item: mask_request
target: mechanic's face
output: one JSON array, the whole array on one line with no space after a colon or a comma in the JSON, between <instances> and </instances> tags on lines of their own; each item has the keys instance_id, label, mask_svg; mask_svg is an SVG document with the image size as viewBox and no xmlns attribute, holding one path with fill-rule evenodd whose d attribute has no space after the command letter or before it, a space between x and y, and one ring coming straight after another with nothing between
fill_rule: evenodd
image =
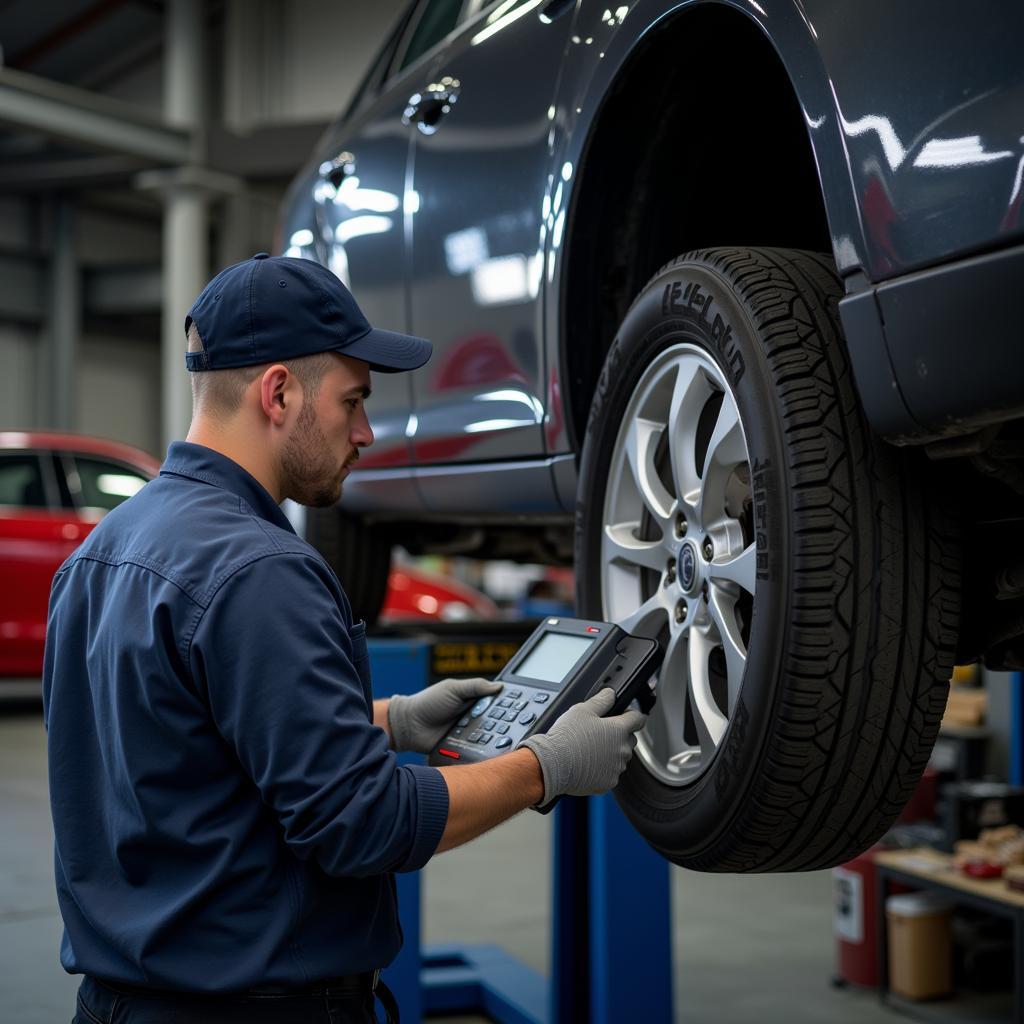
<instances>
[{"instance_id":1,"label":"mechanic's face","mask_svg":"<svg viewBox=\"0 0 1024 1024\"><path fill-rule=\"evenodd\" d=\"M315 507L328 507L339 500L344 480L359 456L359 449L373 443L373 436L363 404L370 393L370 371L366 362L339 355L322 377L318 395L311 401L305 398L294 430L286 443L283 455L284 494L300 504Z\"/></svg>"}]
</instances>

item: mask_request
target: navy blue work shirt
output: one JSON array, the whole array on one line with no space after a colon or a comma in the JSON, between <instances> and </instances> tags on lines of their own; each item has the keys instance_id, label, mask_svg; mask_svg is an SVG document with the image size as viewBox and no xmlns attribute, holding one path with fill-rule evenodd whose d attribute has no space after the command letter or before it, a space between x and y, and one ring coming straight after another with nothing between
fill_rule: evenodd
<instances>
[{"instance_id":1,"label":"navy blue work shirt","mask_svg":"<svg viewBox=\"0 0 1024 1024\"><path fill-rule=\"evenodd\" d=\"M349 603L329 566L293 529L268 492L234 461L202 446L175 442L157 478L107 516L57 572L52 588L43 681L58 898L65 926L60 959L66 970L133 985L207 992L239 990L267 984L292 985L386 966L401 946L393 872L419 869L435 851L447 821L448 793L441 773L427 766L398 766L385 732L372 724L372 695L364 625L353 623Z\"/></svg>"}]
</instances>

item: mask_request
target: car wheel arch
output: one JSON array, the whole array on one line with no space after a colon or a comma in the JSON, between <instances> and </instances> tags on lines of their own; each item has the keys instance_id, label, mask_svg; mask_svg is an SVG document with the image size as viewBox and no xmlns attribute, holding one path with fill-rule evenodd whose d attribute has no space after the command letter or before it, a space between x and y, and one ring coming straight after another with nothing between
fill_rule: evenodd
<instances>
[{"instance_id":1,"label":"car wheel arch","mask_svg":"<svg viewBox=\"0 0 1024 1024\"><path fill-rule=\"evenodd\" d=\"M856 216L839 132L809 132L805 113L808 95L828 88L823 66L820 81L795 84L782 49L814 44L801 21L805 42L792 24L780 33L785 39L770 38L745 10L726 4L696 3L676 10L641 34L635 27L625 53L607 52L612 72L593 75L577 107L594 112L585 136L570 140L570 150L558 158L577 168L568 197L563 247L553 281L555 314L549 321L552 365L559 368L569 447L579 453L594 387L617 325L645 280L674 254L690 246L723 243L777 245L828 251ZM760 133L773 141L746 198L710 212L730 192L718 169L743 157L743 133L735 130L732 144L723 149L718 137L715 159L700 161L685 195L674 194L672 176L658 168L665 148L693 138L694 110L703 111L705 121L716 118L741 87L733 84L733 96L724 96L714 87L695 92L679 87L688 74L700 78L713 58L711 43L734 49L747 79L757 81L760 109L772 112L771 130ZM683 72L668 62L680 49L703 56ZM616 195L642 198L627 208L613 206ZM561 91L566 99L574 87L569 74ZM644 4L629 14L643 25ZM808 60L806 48L792 59Z\"/></svg>"}]
</instances>

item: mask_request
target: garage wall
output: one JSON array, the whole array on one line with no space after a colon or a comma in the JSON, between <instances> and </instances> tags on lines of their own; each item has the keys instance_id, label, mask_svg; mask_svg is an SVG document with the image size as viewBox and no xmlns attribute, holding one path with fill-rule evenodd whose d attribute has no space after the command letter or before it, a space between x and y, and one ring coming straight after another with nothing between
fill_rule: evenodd
<instances>
[{"instance_id":1,"label":"garage wall","mask_svg":"<svg viewBox=\"0 0 1024 1024\"><path fill-rule=\"evenodd\" d=\"M161 218L158 205L153 203L145 210L145 216L124 213L112 214L80 206L75 212L75 243L77 259L83 267L126 266L146 266L159 267L162 261Z\"/></svg>"},{"instance_id":2,"label":"garage wall","mask_svg":"<svg viewBox=\"0 0 1024 1024\"><path fill-rule=\"evenodd\" d=\"M82 338L76 382L76 430L129 443L141 448L159 458L163 456L160 439L160 361L159 342L153 339L130 339L89 335Z\"/></svg>"},{"instance_id":3,"label":"garage wall","mask_svg":"<svg viewBox=\"0 0 1024 1024\"><path fill-rule=\"evenodd\" d=\"M334 0L229 0L226 15L224 78L224 120L239 130L263 123L333 119L344 109L381 43L405 6L408 0L380 0L365 4L339 3Z\"/></svg>"},{"instance_id":4,"label":"garage wall","mask_svg":"<svg viewBox=\"0 0 1024 1024\"><path fill-rule=\"evenodd\" d=\"M39 297L35 288L25 289L25 282L33 279L30 274L22 281L22 273L12 275L6 271L0 283L0 429L23 429L44 426L43 419L39 413L42 384L40 377L40 330L38 326L20 321L38 307ZM24 262L24 254L39 250L41 243L35 236L38 220L36 206L24 197L0 196L0 249L5 255L6 270L27 273L32 269Z\"/></svg>"},{"instance_id":5,"label":"garage wall","mask_svg":"<svg viewBox=\"0 0 1024 1024\"><path fill-rule=\"evenodd\" d=\"M286 6L286 34L290 41L291 74L289 104L296 114L302 110L306 116L336 117L347 104L389 30L407 5L407 0L378 0L374 3L356 4L325 3L321 0L294 0Z\"/></svg>"},{"instance_id":6,"label":"garage wall","mask_svg":"<svg viewBox=\"0 0 1024 1024\"><path fill-rule=\"evenodd\" d=\"M0 364L4 371L0 374L0 429L28 429L43 426L37 414L39 385L38 370L38 330L11 324L0 323Z\"/></svg>"},{"instance_id":7,"label":"garage wall","mask_svg":"<svg viewBox=\"0 0 1024 1024\"><path fill-rule=\"evenodd\" d=\"M1012 709L1010 673L982 670L984 686L988 699L988 707L986 717L986 727L990 732L987 756L987 772L997 779L1005 780L1009 777L1011 748L1011 713Z\"/></svg>"},{"instance_id":8,"label":"garage wall","mask_svg":"<svg viewBox=\"0 0 1024 1024\"><path fill-rule=\"evenodd\" d=\"M31 247L34 212L31 202L26 199L10 196L6 197L0 196L0 248L21 249Z\"/></svg>"}]
</instances>

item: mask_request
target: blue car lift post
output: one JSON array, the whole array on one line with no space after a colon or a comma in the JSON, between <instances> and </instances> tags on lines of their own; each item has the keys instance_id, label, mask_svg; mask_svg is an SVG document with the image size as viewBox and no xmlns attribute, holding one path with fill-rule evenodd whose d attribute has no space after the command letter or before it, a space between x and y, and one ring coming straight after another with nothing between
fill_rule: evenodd
<instances>
[{"instance_id":1,"label":"blue car lift post","mask_svg":"<svg viewBox=\"0 0 1024 1024\"><path fill-rule=\"evenodd\" d=\"M420 946L420 884L418 871L397 876L400 917L406 944L383 976L399 1002L403 1024L417 1024L426 1015L479 1012L502 1024L619 1024L634 1018L648 1024L668 1024L672 1019L672 969L669 867L632 829L612 797L561 800L554 811L551 981L495 945ZM395 639L370 638L369 645L375 697L416 693L431 681L430 638L422 635ZM401 755L399 761L416 762L416 756Z\"/></svg>"},{"instance_id":2,"label":"blue car lift post","mask_svg":"<svg viewBox=\"0 0 1024 1024\"><path fill-rule=\"evenodd\" d=\"M1010 678L1011 711L1010 762L1009 780L1011 784L1018 786L1024 785L1024 674L1015 671Z\"/></svg>"}]
</instances>

